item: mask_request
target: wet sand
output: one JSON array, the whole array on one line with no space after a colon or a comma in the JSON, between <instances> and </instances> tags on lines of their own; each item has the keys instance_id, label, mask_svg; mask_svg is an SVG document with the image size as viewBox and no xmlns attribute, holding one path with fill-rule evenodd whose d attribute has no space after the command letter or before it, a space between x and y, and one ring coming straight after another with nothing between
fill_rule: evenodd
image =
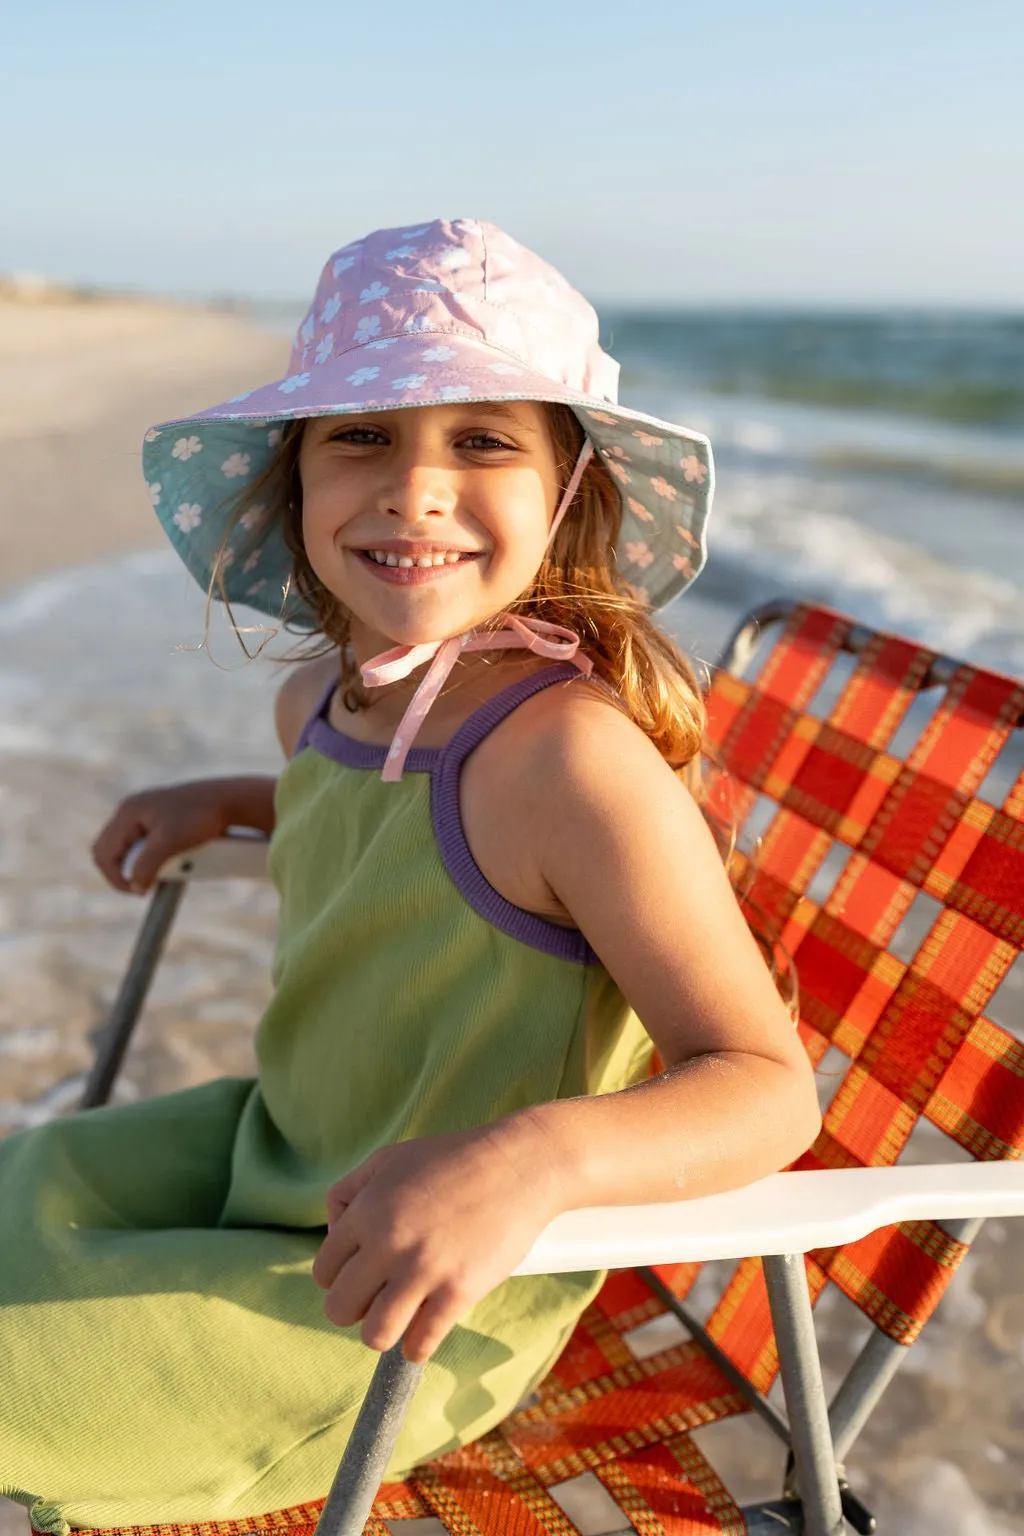
<instances>
[{"instance_id":1,"label":"wet sand","mask_svg":"<svg viewBox=\"0 0 1024 1536\"><path fill-rule=\"evenodd\" d=\"M278 760L270 722L270 694L278 675L268 662L220 672L203 656L174 648L199 636L199 604L164 545L142 489L136 450L149 422L211 403L282 369L285 345L233 318L155 306L85 306L72 316L0 305L0 595L0 1082L0 1135L72 1109L143 910L139 901L108 889L91 866L88 843L119 797L141 785L225 771L275 771ZM1024 1223L989 1225L849 1460L849 1480L874 1508L882 1530L906 1536L1021 1536L1024 1531L1024 1309L1020 1300ZM269 990L275 904L268 886L198 886L187 895L114 1099L123 1101L197 1084L213 1075L252 1072L252 1029ZM783 1459L771 1437L750 1419L699 1430L697 1439L742 1500L778 1494ZM819 1310L818 1323L830 1388L866 1331L851 1306L832 1294ZM0 1500L0 1536L25 1536L24 1512ZM914 1143L916 1157L942 1157L942 1138L924 1136ZM701 1281L698 1303L710 1301L714 1268Z\"/></svg>"}]
</instances>

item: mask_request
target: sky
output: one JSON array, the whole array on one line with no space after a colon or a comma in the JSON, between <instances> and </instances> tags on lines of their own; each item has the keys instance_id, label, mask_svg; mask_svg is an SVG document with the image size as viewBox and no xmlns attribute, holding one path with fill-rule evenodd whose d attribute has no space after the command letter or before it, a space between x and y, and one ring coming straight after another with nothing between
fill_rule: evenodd
<instances>
[{"instance_id":1,"label":"sky","mask_svg":"<svg viewBox=\"0 0 1024 1536\"><path fill-rule=\"evenodd\" d=\"M5 11L0 50L0 272L32 272L63 280L185 294L304 299L329 252L373 228L467 215L492 220L549 259L595 302L640 305L848 307L903 305L1024 310L1024 4L1009 0L701 0L522 0L266 4L261 0L179 0L171 7L126 0L39 0Z\"/></svg>"}]
</instances>

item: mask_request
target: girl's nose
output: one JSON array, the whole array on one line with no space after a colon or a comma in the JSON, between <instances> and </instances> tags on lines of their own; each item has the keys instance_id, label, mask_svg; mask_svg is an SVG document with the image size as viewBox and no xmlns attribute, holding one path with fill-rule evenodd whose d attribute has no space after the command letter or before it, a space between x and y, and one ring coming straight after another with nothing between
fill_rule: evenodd
<instances>
[{"instance_id":1,"label":"girl's nose","mask_svg":"<svg viewBox=\"0 0 1024 1536\"><path fill-rule=\"evenodd\" d=\"M431 517L450 515L456 505L457 493L454 483L443 471L434 466L419 464L396 466L395 473L381 489L379 504L381 511L410 525Z\"/></svg>"}]
</instances>

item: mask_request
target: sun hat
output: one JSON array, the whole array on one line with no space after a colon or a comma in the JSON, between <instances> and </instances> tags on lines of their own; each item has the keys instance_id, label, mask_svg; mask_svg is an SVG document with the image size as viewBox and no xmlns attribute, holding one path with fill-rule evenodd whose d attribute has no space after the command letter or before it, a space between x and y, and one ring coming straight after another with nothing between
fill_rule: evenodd
<instances>
[{"instance_id":1,"label":"sun hat","mask_svg":"<svg viewBox=\"0 0 1024 1536\"><path fill-rule=\"evenodd\" d=\"M705 528L713 492L713 462L707 437L617 404L618 364L599 347L597 313L557 270L492 224L466 218L375 232L343 247L329 258L295 339L287 375L200 413L157 425L146 433L142 462L152 504L175 548L196 580L209 591L216 568L229 602L250 605L298 627L313 627L314 619L289 581L293 563L278 526L260 527L259 508L250 508L225 546L238 493L270 465L285 422L298 418L468 401L537 400L571 406L595 451L619 484L624 509L615 566L641 601L658 610L693 581L705 562Z\"/></svg>"}]
</instances>

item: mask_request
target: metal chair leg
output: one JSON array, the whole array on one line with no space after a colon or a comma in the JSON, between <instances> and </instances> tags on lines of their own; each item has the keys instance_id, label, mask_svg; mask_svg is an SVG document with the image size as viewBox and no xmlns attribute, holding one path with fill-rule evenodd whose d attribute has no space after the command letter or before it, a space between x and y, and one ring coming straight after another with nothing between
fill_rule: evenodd
<instances>
[{"instance_id":1,"label":"metal chair leg","mask_svg":"<svg viewBox=\"0 0 1024 1536\"><path fill-rule=\"evenodd\" d=\"M763 1258L767 1291L777 1345L800 1500L804 1509L805 1536L842 1536L844 1525L840 1489L802 1255L782 1255Z\"/></svg>"},{"instance_id":2,"label":"metal chair leg","mask_svg":"<svg viewBox=\"0 0 1024 1536\"><path fill-rule=\"evenodd\" d=\"M424 1365L409 1362L404 1358L401 1342L381 1355L317 1525L315 1536L361 1536L402 1426L410 1402L423 1373Z\"/></svg>"},{"instance_id":3,"label":"metal chair leg","mask_svg":"<svg viewBox=\"0 0 1024 1536\"><path fill-rule=\"evenodd\" d=\"M121 1065L184 891L186 883L177 880L159 882L149 904L124 977L96 1054L79 1108L89 1109L106 1103Z\"/></svg>"}]
</instances>

